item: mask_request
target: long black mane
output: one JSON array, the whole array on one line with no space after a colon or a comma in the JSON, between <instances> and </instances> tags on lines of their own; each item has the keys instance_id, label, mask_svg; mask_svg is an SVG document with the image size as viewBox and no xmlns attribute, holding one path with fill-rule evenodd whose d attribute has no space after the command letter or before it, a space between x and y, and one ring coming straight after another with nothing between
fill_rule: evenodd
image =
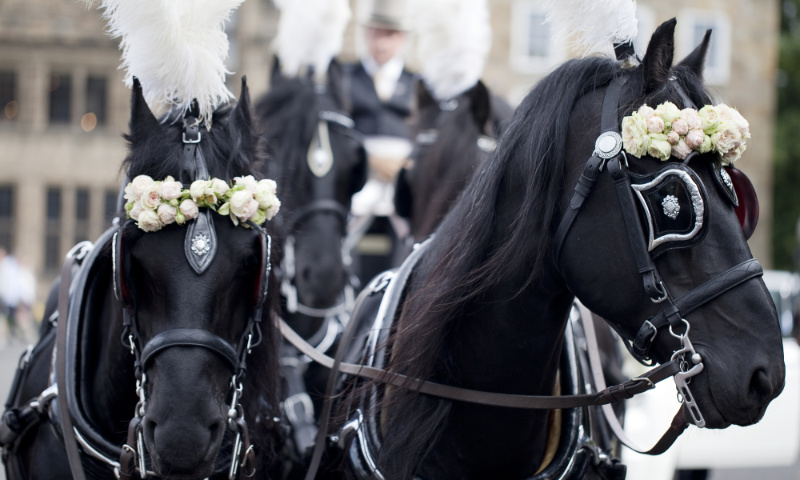
<instances>
[{"instance_id":1,"label":"long black mane","mask_svg":"<svg viewBox=\"0 0 800 480\"><path fill-rule=\"evenodd\" d=\"M458 203L441 224L431 249L416 270L398 324L390 368L414 378L431 378L444 383L453 382L453 369L448 354L450 342L459 341L451 334L456 328L455 321L471 307L483 301L509 301L530 287L556 290L540 276L552 257L554 231L560 218L560 200L565 194L565 162L571 111L580 97L605 87L616 76L630 75L626 87L630 93L620 108L628 113L643 103L655 105L668 99L676 99L678 84L698 106L709 102L700 78L689 69L678 65L670 72L677 78L645 96L642 69L622 70L617 60L594 57L568 61L538 83L517 109L493 156L483 163ZM399 478L407 478L427 450L433 448L439 428L449 411L448 403L398 392L390 397L393 414L383 429L386 433L380 461ZM500 284L505 285L506 298L485 298L489 289ZM586 132L587 136L599 134L599 122L596 132Z\"/></svg>"}]
</instances>

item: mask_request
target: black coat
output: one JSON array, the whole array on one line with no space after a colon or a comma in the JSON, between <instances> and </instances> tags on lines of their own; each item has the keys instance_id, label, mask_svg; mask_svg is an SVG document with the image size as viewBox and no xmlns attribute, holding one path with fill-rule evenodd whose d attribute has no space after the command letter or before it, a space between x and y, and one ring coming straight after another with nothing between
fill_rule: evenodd
<instances>
[{"instance_id":1,"label":"black coat","mask_svg":"<svg viewBox=\"0 0 800 480\"><path fill-rule=\"evenodd\" d=\"M405 137L410 139L412 135L411 128L407 118L411 115L417 76L404 69L399 78L394 94L388 102L382 102L377 94L372 77L368 74L360 62L358 64L348 65L350 102L352 110L351 114L355 124L355 129L365 135L384 135Z\"/></svg>"}]
</instances>

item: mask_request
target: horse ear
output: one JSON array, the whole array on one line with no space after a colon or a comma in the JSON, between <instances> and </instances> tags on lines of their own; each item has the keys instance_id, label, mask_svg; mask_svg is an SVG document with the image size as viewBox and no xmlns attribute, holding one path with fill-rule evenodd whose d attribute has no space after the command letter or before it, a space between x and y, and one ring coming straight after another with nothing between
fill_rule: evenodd
<instances>
[{"instance_id":1,"label":"horse ear","mask_svg":"<svg viewBox=\"0 0 800 480\"><path fill-rule=\"evenodd\" d=\"M146 130L152 128L157 128L160 124L151 111L145 101L141 85L137 77L133 77L133 84L131 102L131 115L129 125L130 130L132 135L137 131Z\"/></svg>"},{"instance_id":2,"label":"horse ear","mask_svg":"<svg viewBox=\"0 0 800 480\"><path fill-rule=\"evenodd\" d=\"M479 80L473 88L468 92L471 100L471 111L474 118L482 133L485 133L487 123L491 114L491 100L489 92L485 85Z\"/></svg>"},{"instance_id":3,"label":"horse ear","mask_svg":"<svg viewBox=\"0 0 800 480\"><path fill-rule=\"evenodd\" d=\"M434 99L432 95L424 84L423 80L419 80L417 83L417 97L418 109L422 110L433 105L438 105L438 102Z\"/></svg>"},{"instance_id":4,"label":"horse ear","mask_svg":"<svg viewBox=\"0 0 800 480\"><path fill-rule=\"evenodd\" d=\"M243 76L241 83L241 92L236 106L234 112L234 123L238 128L245 129L250 129L253 124L252 114L251 114L249 90L246 81L246 76Z\"/></svg>"},{"instance_id":5,"label":"horse ear","mask_svg":"<svg viewBox=\"0 0 800 480\"><path fill-rule=\"evenodd\" d=\"M706 57L709 47L712 30L708 29L705 33L703 40L697 47L678 64L680 66L685 66L698 75L698 77L702 77L703 69Z\"/></svg>"},{"instance_id":6,"label":"horse ear","mask_svg":"<svg viewBox=\"0 0 800 480\"><path fill-rule=\"evenodd\" d=\"M642 61L645 85L645 93L649 93L668 80L670 68L672 67L674 52L674 32L676 24L676 19L672 18L659 26L652 36L645 55Z\"/></svg>"}]
</instances>

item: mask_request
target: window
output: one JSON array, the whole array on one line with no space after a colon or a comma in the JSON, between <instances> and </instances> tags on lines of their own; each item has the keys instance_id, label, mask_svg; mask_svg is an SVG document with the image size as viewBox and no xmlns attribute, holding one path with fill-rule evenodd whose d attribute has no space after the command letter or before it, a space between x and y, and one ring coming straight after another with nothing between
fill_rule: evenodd
<instances>
[{"instance_id":1,"label":"window","mask_svg":"<svg viewBox=\"0 0 800 480\"><path fill-rule=\"evenodd\" d=\"M86 86L86 106L85 111L81 119L81 126L83 130L88 132L92 130L97 126L101 126L106 124L107 110L107 79L103 76L88 76Z\"/></svg>"},{"instance_id":2,"label":"window","mask_svg":"<svg viewBox=\"0 0 800 480\"><path fill-rule=\"evenodd\" d=\"M49 120L51 124L66 124L70 122L71 118L71 78L69 74L59 74L53 73L50 78L49 101Z\"/></svg>"},{"instance_id":3,"label":"window","mask_svg":"<svg viewBox=\"0 0 800 480\"><path fill-rule=\"evenodd\" d=\"M119 195L118 191L109 189L105 191L104 206L104 219L106 226L110 224L117 213L117 204Z\"/></svg>"},{"instance_id":4,"label":"window","mask_svg":"<svg viewBox=\"0 0 800 480\"><path fill-rule=\"evenodd\" d=\"M14 190L13 186L7 185L0 185L0 247L4 247L8 253L14 250L13 239L12 235L13 229L14 201Z\"/></svg>"},{"instance_id":5,"label":"window","mask_svg":"<svg viewBox=\"0 0 800 480\"><path fill-rule=\"evenodd\" d=\"M90 193L88 189L84 188L79 188L76 190L75 205L75 226L74 243L76 244L89 239L90 221Z\"/></svg>"},{"instance_id":6,"label":"window","mask_svg":"<svg viewBox=\"0 0 800 480\"><path fill-rule=\"evenodd\" d=\"M17 118L19 111L19 106L17 98L18 94L17 89L17 80L15 72L0 70L0 122L12 121Z\"/></svg>"},{"instance_id":7,"label":"window","mask_svg":"<svg viewBox=\"0 0 800 480\"><path fill-rule=\"evenodd\" d=\"M61 227L61 219L62 201L61 190L56 187L47 188L46 199L46 214L45 237L45 268L52 270L57 270L61 262L60 237Z\"/></svg>"},{"instance_id":8,"label":"window","mask_svg":"<svg viewBox=\"0 0 800 480\"><path fill-rule=\"evenodd\" d=\"M560 43L555 42L552 33L552 27L550 23L545 23L546 13L538 7L536 2L529 0L516 0L512 6L511 45L511 56L510 60L512 68L522 73L542 74L547 72L564 59L565 53Z\"/></svg>"},{"instance_id":9,"label":"window","mask_svg":"<svg viewBox=\"0 0 800 480\"><path fill-rule=\"evenodd\" d=\"M685 9L681 10L678 23L679 35L679 53L676 57L677 62L687 55L699 45L708 29L712 30L711 40L705 63L703 75L705 82L714 85L726 85L730 79L731 45L731 32L730 21L724 11Z\"/></svg>"}]
</instances>

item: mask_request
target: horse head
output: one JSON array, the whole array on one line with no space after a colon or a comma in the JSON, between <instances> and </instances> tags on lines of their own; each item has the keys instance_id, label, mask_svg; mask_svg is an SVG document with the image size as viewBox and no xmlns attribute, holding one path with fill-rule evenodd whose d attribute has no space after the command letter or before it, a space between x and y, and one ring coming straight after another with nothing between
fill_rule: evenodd
<instances>
[{"instance_id":1,"label":"horse head","mask_svg":"<svg viewBox=\"0 0 800 480\"><path fill-rule=\"evenodd\" d=\"M649 108L672 102L679 117L666 114L675 135L664 143L651 142L648 149L632 153L633 127L623 122L625 150L621 161L605 160L608 173L597 175L597 182L566 235L562 235L558 264L567 285L590 309L606 318L627 343L632 353L643 362L667 363L671 358L683 361L682 373L691 380L691 389L679 392L686 397L684 404L694 423L714 428L757 423L770 401L782 391L785 373L780 331L774 306L746 243L758 217L755 193L747 178L730 163L745 149L735 150L749 137L747 122L726 107L700 108L714 103L702 83L702 67L710 37L710 30L697 50L673 67L674 19L658 27L640 64L617 77L618 100L612 99L605 89L587 93L576 104L569 119L568 132L568 186L583 182L578 177L594 175L585 159L601 150L598 127L603 121L599 103L610 109L617 128L624 114L628 123L644 119L649 139L660 140L661 111L649 118ZM699 145L714 130L713 122L728 122L736 145L721 146L715 151ZM685 122L697 133L695 148L687 148ZM574 208L577 196L561 200L565 212ZM722 119L710 116L717 111Z\"/></svg>"},{"instance_id":2,"label":"horse head","mask_svg":"<svg viewBox=\"0 0 800 480\"><path fill-rule=\"evenodd\" d=\"M345 244L347 223L352 195L364 186L367 172L366 154L360 136L353 128L353 121L346 113L339 67L335 62L329 68L326 85L315 83L311 78L299 77L273 79L271 91L257 104L258 117L265 127L267 148L272 158L266 170L286 188L287 194L282 197L284 215L278 221L283 244L284 258L280 271L282 291L289 314L297 312L315 317L322 317L336 312L343 304L344 293L350 286L350 245Z\"/></svg>"},{"instance_id":3,"label":"horse head","mask_svg":"<svg viewBox=\"0 0 800 480\"><path fill-rule=\"evenodd\" d=\"M215 462L227 469L231 461L249 473L253 467L252 451L232 454L221 449L226 436L231 444L249 434L244 419L273 418L268 405L276 406L277 363L270 319L272 305L267 296L271 259L270 238L259 224L265 221L240 210L257 201L253 171L258 152L245 81L236 107L224 106L215 111L208 126L189 114L174 121L158 122L144 101L138 81L134 86L129 136L130 152L126 162L128 176L134 179L126 191L128 215L138 220L125 222L114 237L115 290L124 307L123 340L135 354L139 400L134 421L139 423L131 433L140 436L156 474L176 478L205 478L215 473ZM160 192L151 198L161 202L153 219L135 210L134 200L145 202L153 190Z\"/></svg>"},{"instance_id":4,"label":"horse head","mask_svg":"<svg viewBox=\"0 0 800 480\"><path fill-rule=\"evenodd\" d=\"M416 145L412 167L401 170L398 180L395 197L395 206L398 213L409 218L415 240L420 241L430 235L444 216L455 203L477 167L493 150L505 124L513 112L512 108L500 98L491 94L482 81L478 81L475 85L454 98L442 101L436 100L422 81L417 84L417 111L413 122L416 130Z\"/></svg>"}]
</instances>

